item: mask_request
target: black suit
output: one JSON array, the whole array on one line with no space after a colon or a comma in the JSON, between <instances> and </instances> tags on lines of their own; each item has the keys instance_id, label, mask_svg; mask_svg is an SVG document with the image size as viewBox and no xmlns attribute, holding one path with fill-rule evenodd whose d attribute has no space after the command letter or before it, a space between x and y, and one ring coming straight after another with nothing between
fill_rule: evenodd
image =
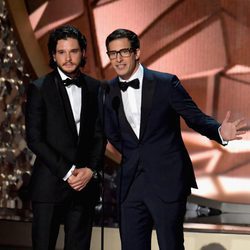
<instances>
[{"instance_id":1,"label":"black suit","mask_svg":"<svg viewBox=\"0 0 250 250\"><path fill-rule=\"evenodd\" d=\"M27 141L29 148L33 151L36 156L36 160L32 169L32 174L30 186L32 202L34 213L41 206L53 204L48 210L48 214L40 214L40 211L38 217L42 216L41 220L47 220L51 217L50 223L56 219L55 225L63 218L65 225L65 231L71 241L66 243L66 249L88 249L91 232L91 227L94 203L99 196L98 191L99 185L97 180L92 179L82 191L78 192L73 190L63 178L74 164L78 169L86 166L94 170L98 170L103 151L103 144L102 133L98 115L98 101L99 81L96 80L84 74L80 75L81 88L82 94L82 103L80 121L80 131L78 136L74 118L69 99L65 88L57 71L53 71L44 77L37 80L29 85L27 97L26 116L26 125ZM34 221L33 230L34 249L53 249L57 235L58 225L53 229L46 229L54 232L47 232L49 236L55 235L54 239L49 239L54 243L48 243L45 239L38 236L39 230L43 230L34 216ZM83 228L78 228L72 229L71 224L79 216L84 223ZM78 215L67 215L65 219L62 212L65 208L68 212L70 207L80 211ZM85 233L86 240L78 247L76 243L83 232L71 231L79 229ZM44 241L44 248L40 247L41 241ZM70 239L71 233L76 236ZM58 216L61 212L63 216ZM71 246L67 244L76 244ZM50 244L49 248L46 244Z\"/></svg>"},{"instance_id":2,"label":"black suit","mask_svg":"<svg viewBox=\"0 0 250 250\"><path fill-rule=\"evenodd\" d=\"M126 118L121 97L121 93L118 84L118 78L113 79L110 83L110 90L106 100L106 116L105 129L108 139L122 154L121 175L118 194L121 205L121 231L122 241L131 242L123 245L123 249L135 250L143 250L150 249L149 242L153 223L156 228L160 249L178 250L183 249L182 224L185 211L185 205L186 199L190 192L191 187L197 187L191 161L182 139L180 125L180 116L194 130L220 143L222 142L217 131L220 125L217 121L201 112L184 89L176 76L170 74L157 72L144 68L141 108L140 134L138 139ZM134 236L126 226L129 220L133 226L142 222L141 228L135 229ZM171 235L173 231L170 226L175 217L177 221L171 225L176 228L176 235ZM131 206L136 209L130 211Z\"/></svg>"}]
</instances>

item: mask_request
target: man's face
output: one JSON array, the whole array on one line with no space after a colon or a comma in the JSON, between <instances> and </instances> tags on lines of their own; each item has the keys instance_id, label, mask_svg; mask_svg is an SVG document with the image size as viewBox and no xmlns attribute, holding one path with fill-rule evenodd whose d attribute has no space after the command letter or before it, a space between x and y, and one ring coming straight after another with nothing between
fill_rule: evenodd
<instances>
[{"instance_id":1,"label":"man's face","mask_svg":"<svg viewBox=\"0 0 250 250\"><path fill-rule=\"evenodd\" d=\"M132 74L137 70L139 63L138 65L139 54L140 56L140 51L138 48L136 51L132 51L125 57L121 56L120 53L116 53L116 58L112 59L111 57L110 60L111 64L118 76L119 76L125 80L129 79ZM108 46L109 48L109 52L115 52L126 49L130 49L131 47L130 41L126 38L122 38L111 41Z\"/></svg>"},{"instance_id":2,"label":"man's face","mask_svg":"<svg viewBox=\"0 0 250 250\"><path fill-rule=\"evenodd\" d=\"M56 51L53 57L56 62L58 67L67 75L71 77L74 77L78 72L80 65L82 59L85 54L85 52L83 49L82 53L77 39L72 38L68 38L66 39L62 39L57 41Z\"/></svg>"}]
</instances>

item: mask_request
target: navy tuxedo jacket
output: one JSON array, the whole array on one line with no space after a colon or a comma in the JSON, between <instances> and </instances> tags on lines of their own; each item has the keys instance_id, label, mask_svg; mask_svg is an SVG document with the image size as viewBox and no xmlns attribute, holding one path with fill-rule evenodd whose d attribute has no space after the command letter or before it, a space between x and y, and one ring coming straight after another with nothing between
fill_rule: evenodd
<instances>
[{"instance_id":1,"label":"navy tuxedo jacket","mask_svg":"<svg viewBox=\"0 0 250 250\"><path fill-rule=\"evenodd\" d=\"M125 199L138 167L144 171L148 184L159 197L167 202L177 201L187 197L190 193L191 187L197 188L195 177L192 164L181 135L180 122L180 117L183 118L189 127L215 141L221 143L218 131L220 125L217 121L203 113L197 106L185 90L176 76L170 74L157 72L144 68L142 95L141 114L140 135L138 139L126 118L121 97L121 93L118 84L118 78L115 78L109 82L109 89L105 103L105 131L109 141L122 155L119 189L120 201Z\"/></svg>"},{"instance_id":2,"label":"navy tuxedo jacket","mask_svg":"<svg viewBox=\"0 0 250 250\"><path fill-rule=\"evenodd\" d=\"M42 202L51 202L64 201L73 195L80 196L95 193L97 187L93 180L80 192L74 191L63 179L74 163L78 169L86 166L94 169L99 169L103 151L103 135L99 120L98 109L98 94L100 82L82 73L80 78L82 93L82 103L80 121L80 131L78 135L69 99L65 88L57 71L54 71L43 77L37 80L29 85L27 94L26 115L26 124L27 144L36 156L36 160L32 169L31 183L30 184L32 200Z\"/></svg>"}]
</instances>

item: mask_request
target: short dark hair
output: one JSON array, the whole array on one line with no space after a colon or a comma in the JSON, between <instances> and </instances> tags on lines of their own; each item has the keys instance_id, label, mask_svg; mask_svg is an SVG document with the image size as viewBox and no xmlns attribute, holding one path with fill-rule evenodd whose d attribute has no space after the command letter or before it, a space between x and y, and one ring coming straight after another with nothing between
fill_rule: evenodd
<instances>
[{"instance_id":1,"label":"short dark hair","mask_svg":"<svg viewBox=\"0 0 250 250\"><path fill-rule=\"evenodd\" d=\"M109 43L114 40L122 38L126 38L130 41L131 47L131 48L135 50L139 48L140 48L140 42L138 36L133 31L126 29L115 29L111 34L110 33L106 39L106 46L107 52L109 49Z\"/></svg>"},{"instance_id":2,"label":"short dark hair","mask_svg":"<svg viewBox=\"0 0 250 250\"><path fill-rule=\"evenodd\" d=\"M54 60L53 56L56 52L56 48L58 40L70 38L74 38L74 39L78 40L81 51L86 50L87 46L87 41L85 37L79 30L74 27L70 25L66 25L59 27L52 31L49 37L48 42L48 51L50 59L49 60L49 66L54 69L58 66ZM86 63L86 59L87 58L83 57L80 65L82 68Z\"/></svg>"}]
</instances>

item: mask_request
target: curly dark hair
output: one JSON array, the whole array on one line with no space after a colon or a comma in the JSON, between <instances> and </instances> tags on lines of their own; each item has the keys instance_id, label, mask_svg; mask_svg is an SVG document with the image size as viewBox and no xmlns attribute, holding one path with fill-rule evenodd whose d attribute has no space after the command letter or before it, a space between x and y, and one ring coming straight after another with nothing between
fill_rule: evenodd
<instances>
[{"instance_id":1,"label":"curly dark hair","mask_svg":"<svg viewBox=\"0 0 250 250\"><path fill-rule=\"evenodd\" d=\"M48 45L48 51L50 59L49 60L49 66L54 69L58 66L54 60L53 55L54 54L56 53L56 48L58 40L70 38L74 38L74 39L78 40L81 51L85 50L86 52L87 45L87 41L85 37L79 30L74 27L70 25L65 25L60 27L59 27L52 31L49 37L47 47ZM86 63L86 57L83 57L81 61L80 66L83 67Z\"/></svg>"}]
</instances>

